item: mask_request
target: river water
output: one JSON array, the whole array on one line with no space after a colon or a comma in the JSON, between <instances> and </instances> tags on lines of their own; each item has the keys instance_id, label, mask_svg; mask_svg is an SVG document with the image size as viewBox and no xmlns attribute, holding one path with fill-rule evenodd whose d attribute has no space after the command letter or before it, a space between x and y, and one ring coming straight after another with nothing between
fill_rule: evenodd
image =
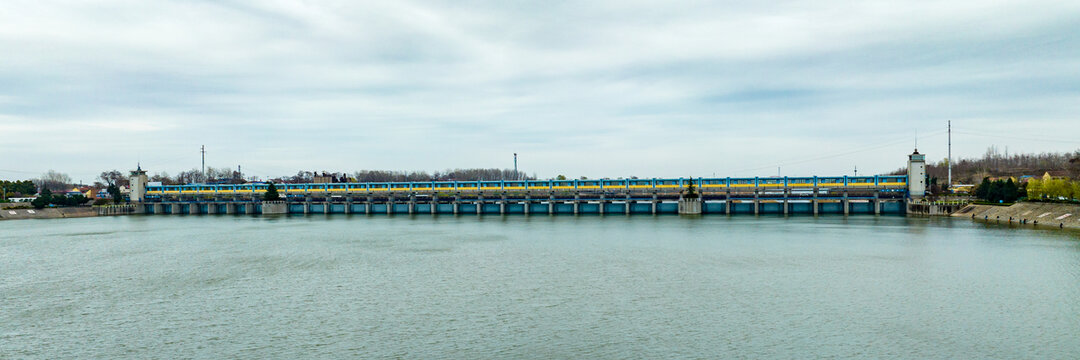
<instances>
[{"instance_id":1,"label":"river water","mask_svg":"<svg viewBox=\"0 0 1080 360\"><path fill-rule=\"evenodd\" d=\"M973 223L967 220L861 216L790 217L566 216L319 216L277 217L223 216L140 216L0 222L0 358L679 358L1077 358L1080 354L1080 237L1073 233Z\"/></svg>"}]
</instances>

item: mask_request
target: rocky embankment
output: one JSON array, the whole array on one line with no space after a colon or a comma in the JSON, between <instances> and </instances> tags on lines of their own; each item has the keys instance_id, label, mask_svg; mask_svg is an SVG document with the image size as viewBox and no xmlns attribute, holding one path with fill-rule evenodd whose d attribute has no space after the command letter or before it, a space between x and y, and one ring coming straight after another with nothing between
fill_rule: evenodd
<instances>
[{"instance_id":1,"label":"rocky embankment","mask_svg":"<svg viewBox=\"0 0 1080 360\"><path fill-rule=\"evenodd\" d=\"M73 218L90 217L98 216L96 210L88 206L81 207L57 208L36 209L10 208L0 209L0 220L35 219Z\"/></svg>"},{"instance_id":2,"label":"rocky embankment","mask_svg":"<svg viewBox=\"0 0 1080 360\"><path fill-rule=\"evenodd\" d=\"M1004 223L1008 222L1033 226L1080 229L1080 205L1044 203L1020 203L1009 206L975 205L969 205L952 214L953 217L964 217L979 221L991 221Z\"/></svg>"}]
</instances>

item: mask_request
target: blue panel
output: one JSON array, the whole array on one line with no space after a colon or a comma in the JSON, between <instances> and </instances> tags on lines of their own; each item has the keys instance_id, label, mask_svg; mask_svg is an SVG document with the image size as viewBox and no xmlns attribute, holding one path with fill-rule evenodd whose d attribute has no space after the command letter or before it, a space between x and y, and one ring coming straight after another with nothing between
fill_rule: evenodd
<instances>
[{"instance_id":1,"label":"blue panel","mask_svg":"<svg viewBox=\"0 0 1080 360\"><path fill-rule=\"evenodd\" d=\"M416 204L415 207L414 211L418 213L430 213L431 211L431 205L429 204Z\"/></svg>"},{"instance_id":2,"label":"blue panel","mask_svg":"<svg viewBox=\"0 0 1080 360\"><path fill-rule=\"evenodd\" d=\"M439 213L452 214L453 212L453 204L438 204L437 207L437 212Z\"/></svg>"},{"instance_id":3,"label":"blue panel","mask_svg":"<svg viewBox=\"0 0 1080 360\"><path fill-rule=\"evenodd\" d=\"M218 214L226 214L228 209L228 205L217 205L216 209Z\"/></svg>"},{"instance_id":4,"label":"blue panel","mask_svg":"<svg viewBox=\"0 0 1080 360\"><path fill-rule=\"evenodd\" d=\"M501 209L499 205L497 204L483 204L483 208L482 213L487 214L499 214Z\"/></svg>"},{"instance_id":5,"label":"blue panel","mask_svg":"<svg viewBox=\"0 0 1080 360\"><path fill-rule=\"evenodd\" d=\"M883 202L882 205L882 213L899 214L903 214L906 210L902 204L898 202Z\"/></svg>"},{"instance_id":6,"label":"blue panel","mask_svg":"<svg viewBox=\"0 0 1080 360\"><path fill-rule=\"evenodd\" d=\"M387 205L385 204L372 204L371 206L372 210L371 210L373 214L386 214L387 209Z\"/></svg>"},{"instance_id":7,"label":"blue panel","mask_svg":"<svg viewBox=\"0 0 1080 360\"><path fill-rule=\"evenodd\" d=\"M366 205L364 204L353 204L351 208L351 213L362 214L366 212Z\"/></svg>"},{"instance_id":8,"label":"blue panel","mask_svg":"<svg viewBox=\"0 0 1080 360\"><path fill-rule=\"evenodd\" d=\"M182 214L189 214L190 212L190 205L188 204L181 204L180 206L180 210Z\"/></svg>"},{"instance_id":9,"label":"blue panel","mask_svg":"<svg viewBox=\"0 0 1080 360\"><path fill-rule=\"evenodd\" d=\"M547 203L537 204L538 203L534 203L529 205L530 207L530 213L533 214L547 214L549 209Z\"/></svg>"},{"instance_id":10,"label":"blue panel","mask_svg":"<svg viewBox=\"0 0 1080 360\"><path fill-rule=\"evenodd\" d=\"M208 204L198 204L197 206L196 204L199 213L202 214L207 214L209 211Z\"/></svg>"},{"instance_id":11,"label":"blue panel","mask_svg":"<svg viewBox=\"0 0 1080 360\"><path fill-rule=\"evenodd\" d=\"M644 214L652 214L652 208L651 203L634 203L631 208L631 213Z\"/></svg>"},{"instance_id":12,"label":"blue panel","mask_svg":"<svg viewBox=\"0 0 1080 360\"><path fill-rule=\"evenodd\" d=\"M471 204L473 203L466 204L464 203L459 205L459 214L475 214L476 212L476 204Z\"/></svg>"},{"instance_id":13,"label":"blue panel","mask_svg":"<svg viewBox=\"0 0 1080 360\"><path fill-rule=\"evenodd\" d=\"M874 212L873 207L871 203L851 203L851 208L850 213L866 213L873 214Z\"/></svg>"},{"instance_id":14,"label":"blue panel","mask_svg":"<svg viewBox=\"0 0 1080 360\"><path fill-rule=\"evenodd\" d=\"M843 214L843 208L841 203L819 203L819 214L829 213L838 214Z\"/></svg>"},{"instance_id":15,"label":"blue panel","mask_svg":"<svg viewBox=\"0 0 1080 360\"><path fill-rule=\"evenodd\" d=\"M732 214L754 214L754 208L752 203L736 203L732 202L731 208Z\"/></svg>"},{"instance_id":16,"label":"blue panel","mask_svg":"<svg viewBox=\"0 0 1080 360\"><path fill-rule=\"evenodd\" d=\"M394 206L393 212L396 214L408 214L409 212L409 207L410 205L406 203L402 204L398 204L396 203L392 206Z\"/></svg>"},{"instance_id":17,"label":"blue panel","mask_svg":"<svg viewBox=\"0 0 1080 360\"><path fill-rule=\"evenodd\" d=\"M325 211L325 206L321 204L314 204L310 206L310 208L309 212L312 213L324 213Z\"/></svg>"},{"instance_id":18,"label":"blue panel","mask_svg":"<svg viewBox=\"0 0 1080 360\"><path fill-rule=\"evenodd\" d=\"M524 214L524 212L525 204L508 204L506 207L506 213L509 214Z\"/></svg>"},{"instance_id":19,"label":"blue panel","mask_svg":"<svg viewBox=\"0 0 1080 360\"><path fill-rule=\"evenodd\" d=\"M657 206L657 213L665 213L678 214L678 203L659 203Z\"/></svg>"},{"instance_id":20,"label":"blue panel","mask_svg":"<svg viewBox=\"0 0 1080 360\"><path fill-rule=\"evenodd\" d=\"M613 214L616 213L620 214L624 214L626 210L626 204L622 203L606 203L605 206L605 213Z\"/></svg>"},{"instance_id":21,"label":"blue panel","mask_svg":"<svg viewBox=\"0 0 1080 360\"><path fill-rule=\"evenodd\" d=\"M331 213L345 213L345 209L346 205L344 204L332 204L331 207Z\"/></svg>"},{"instance_id":22,"label":"blue panel","mask_svg":"<svg viewBox=\"0 0 1080 360\"><path fill-rule=\"evenodd\" d=\"M599 204L587 203L579 204L579 214L599 214Z\"/></svg>"},{"instance_id":23,"label":"blue panel","mask_svg":"<svg viewBox=\"0 0 1080 360\"><path fill-rule=\"evenodd\" d=\"M791 203L789 211L793 214L813 214L812 204L808 203Z\"/></svg>"},{"instance_id":24,"label":"blue panel","mask_svg":"<svg viewBox=\"0 0 1080 360\"><path fill-rule=\"evenodd\" d=\"M725 204L721 202L703 202L702 206L703 213L712 214L723 214L725 211Z\"/></svg>"},{"instance_id":25,"label":"blue panel","mask_svg":"<svg viewBox=\"0 0 1080 360\"><path fill-rule=\"evenodd\" d=\"M555 204L555 213L558 214L573 214L574 211L573 204L563 203L557 203L559 204Z\"/></svg>"},{"instance_id":26,"label":"blue panel","mask_svg":"<svg viewBox=\"0 0 1080 360\"><path fill-rule=\"evenodd\" d=\"M288 213L303 214L304 212L304 206L306 205L300 204L290 204L289 206Z\"/></svg>"},{"instance_id":27,"label":"blue panel","mask_svg":"<svg viewBox=\"0 0 1080 360\"><path fill-rule=\"evenodd\" d=\"M761 203L759 207L759 214L783 214L783 203Z\"/></svg>"}]
</instances>

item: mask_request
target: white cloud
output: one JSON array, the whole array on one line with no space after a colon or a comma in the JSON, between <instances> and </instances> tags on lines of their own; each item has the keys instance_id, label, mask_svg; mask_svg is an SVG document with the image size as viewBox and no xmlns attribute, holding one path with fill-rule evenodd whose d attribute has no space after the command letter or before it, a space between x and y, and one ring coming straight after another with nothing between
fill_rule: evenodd
<instances>
[{"instance_id":1,"label":"white cloud","mask_svg":"<svg viewBox=\"0 0 1080 360\"><path fill-rule=\"evenodd\" d=\"M216 166L244 165L267 172L293 173L297 168L339 170L367 168L418 169L510 165L510 153L520 151L525 168L542 176L631 174L667 176L758 171L767 175L798 153L843 153L899 140L900 145L783 166L801 174L843 172L857 164L868 173L898 169L916 127L923 134L942 128L946 119L987 132L1040 134L1026 123L1077 133L1080 125L1073 117L1080 108L1080 38L1080 4L1048 1L856 2L702 2L661 4L635 1L596 1L585 3L463 3L459 1L221 2L124 1L80 2L15 1L0 14L0 48L11 50L0 59L0 132L18 137L0 146L16 160L3 167L35 172L51 168L87 175L139 161L173 173L193 167L200 144L212 149L210 163ZM1004 138L968 138L960 154L977 155L990 143L1040 151L1067 150L1079 145ZM56 135L57 128L76 128L80 131ZM927 151L942 152L940 144L926 144ZM684 156L686 152L701 153L701 160Z\"/></svg>"}]
</instances>

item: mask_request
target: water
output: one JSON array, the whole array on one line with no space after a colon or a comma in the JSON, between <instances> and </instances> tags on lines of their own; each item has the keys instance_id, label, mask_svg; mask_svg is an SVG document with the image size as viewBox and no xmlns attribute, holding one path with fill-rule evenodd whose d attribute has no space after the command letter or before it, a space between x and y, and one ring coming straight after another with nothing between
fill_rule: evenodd
<instances>
[{"instance_id":1,"label":"water","mask_svg":"<svg viewBox=\"0 0 1080 360\"><path fill-rule=\"evenodd\" d=\"M191 216L121 217L0 222L0 358L809 358L1076 358L1080 351L1080 243L1076 234L977 224L962 220L886 217L706 217L690 219L673 216L595 217L355 216L303 217Z\"/></svg>"}]
</instances>

